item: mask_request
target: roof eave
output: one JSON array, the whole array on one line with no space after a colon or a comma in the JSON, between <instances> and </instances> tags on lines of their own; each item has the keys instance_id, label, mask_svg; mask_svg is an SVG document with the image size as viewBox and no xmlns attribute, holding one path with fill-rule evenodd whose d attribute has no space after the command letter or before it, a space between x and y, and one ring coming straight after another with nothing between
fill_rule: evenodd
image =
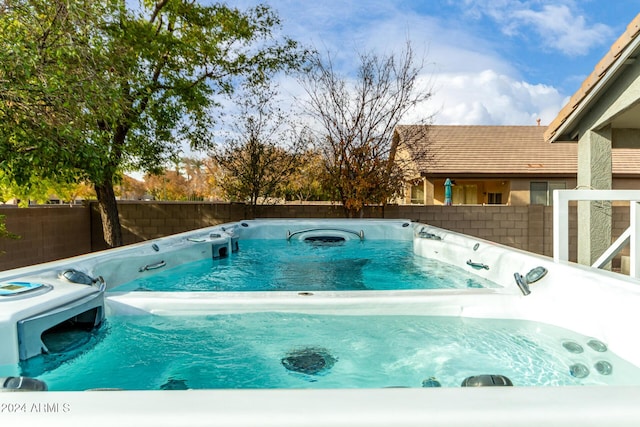
<instances>
[{"instance_id":1,"label":"roof eave","mask_svg":"<svg viewBox=\"0 0 640 427\"><path fill-rule=\"evenodd\" d=\"M628 64L629 59L640 50L640 37L637 37L640 32L640 13L628 27L626 32L619 38L605 57L596 66L594 70L557 116L554 121L560 121L559 124L550 123L544 138L549 142L556 142L564 135L570 135L569 140L575 139L573 135L577 124L589 107L592 101L598 97L623 67ZM617 52L616 46L621 43L623 38L627 38L631 40ZM588 82L592 79L596 79L595 85L590 89ZM572 110L566 116L561 112L566 109Z\"/></svg>"},{"instance_id":2,"label":"roof eave","mask_svg":"<svg viewBox=\"0 0 640 427\"><path fill-rule=\"evenodd\" d=\"M512 173L476 172L439 172L429 173L423 172L419 175L424 178L442 178L471 179L523 179L534 178L539 179L552 178L556 179L560 178L575 179L577 175L577 171L571 172L540 172L536 173L532 172Z\"/></svg>"}]
</instances>

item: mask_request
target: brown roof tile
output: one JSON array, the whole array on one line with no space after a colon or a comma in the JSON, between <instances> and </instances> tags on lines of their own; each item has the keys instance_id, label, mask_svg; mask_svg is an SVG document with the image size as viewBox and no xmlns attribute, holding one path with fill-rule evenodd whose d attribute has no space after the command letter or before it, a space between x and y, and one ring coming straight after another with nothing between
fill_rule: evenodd
<instances>
[{"instance_id":1,"label":"brown roof tile","mask_svg":"<svg viewBox=\"0 0 640 427\"><path fill-rule=\"evenodd\" d=\"M428 159L419 159L417 163L419 172L429 175L480 175L569 176L577 174L577 143L562 143L550 144L544 140L545 126L485 126L431 125L419 144L427 144L430 155ZM640 175L640 150L628 149L613 149L613 174ZM398 134L419 134L410 130L411 126L397 126Z\"/></svg>"},{"instance_id":2,"label":"brown roof tile","mask_svg":"<svg viewBox=\"0 0 640 427\"><path fill-rule=\"evenodd\" d=\"M614 148L612 151L612 167L614 176L617 175L632 176L636 177L640 176L640 150L632 148Z\"/></svg>"}]
</instances>

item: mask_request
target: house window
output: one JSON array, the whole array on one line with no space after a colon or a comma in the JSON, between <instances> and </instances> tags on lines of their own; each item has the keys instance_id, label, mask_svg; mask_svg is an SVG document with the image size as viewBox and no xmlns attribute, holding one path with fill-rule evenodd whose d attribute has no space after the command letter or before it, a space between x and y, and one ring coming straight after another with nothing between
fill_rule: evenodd
<instances>
[{"instance_id":1,"label":"house window","mask_svg":"<svg viewBox=\"0 0 640 427\"><path fill-rule=\"evenodd\" d=\"M533 205L537 204L540 205L553 205L553 190L562 189L566 189L566 182L530 182L530 204Z\"/></svg>"},{"instance_id":2,"label":"house window","mask_svg":"<svg viewBox=\"0 0 640 427\"><path fill-rule=\"evenodd\" d=\"M478 195L477 185L463 185L459 184L452 187L452 202L454 205L473 204L478 204Z\"/></svg>"},{"instance_id":3,"label":"house window","mask_svg":"<svg viewBox=\"0 0 640 427\"><path fill-rule=\"evenodd\" d=\"M493 193L489 192L488 195L488 204L502 204L502 193Z\"/></svg>"},{"instance_id":4,"label":"house window","mask_svg":"<svg viewBox=\"0 0 640 427\"><path fill-rule=\"evenodd\" d=\"M530 182L530 205L548 205L548 182Z\"/></svg>"},{"instance_id":5,"label":"house window","mask_svg":"<svg viewBox=\"0 0 640 427\"><path fill-rule=\"evenodd\" d=\"M412 185L411 188L411 204L425 204L424 195L424 187L423 183L418 184L420 185Z\"/></svg>"}]
</instances>

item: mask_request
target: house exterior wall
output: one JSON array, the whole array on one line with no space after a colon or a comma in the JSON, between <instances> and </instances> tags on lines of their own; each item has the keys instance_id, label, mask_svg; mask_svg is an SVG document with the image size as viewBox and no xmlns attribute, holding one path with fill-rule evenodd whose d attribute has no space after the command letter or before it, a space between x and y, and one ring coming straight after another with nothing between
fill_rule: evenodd
<instances>
[{"instance_id":1,"label":"house exterior wall","mask_svg":"<svg viewBox=\"0 0 640 427\"><path fill-rule=\"evenodd\" d=\"M527 179L515 179L511 181L511 191L509 197L509 204L513 206L525 206L530 204L530 184L531 180Z\"/></svg>"},{"instance_id":2,"label":"house exterior wall","mask_svg":"<svg viewBox=\"0 0 640 427\"><path fill-rule=\"evenodd\" d=\"M560 185L567 189L576 188L576 178L563 179L539 177L541 178L476 180L472 179L454 179L456 185L453 188L453 205L493 204L490 201L490 194L501 194L501 203L493 203L515 206L529 206L531 198L531 182L547 182L552 189L554 185ZM444 205L444 179L426 179L426 186L421 182L416 185L427 188L425 203L417 203L411 196L411 186L407 185L407 192L402 204ZM623 180L623 185L632 188L640 188L640 179L635 179ZM467 197L459 195L466 190ZM428 198L432 190L433 198ZM549 205L551 200L549 196Z\"/></svg>"},{"instance_id":3,"label":"house exterior wall","mask_svg":"<svg viewBox=\"0 0 640 427\"><path fill-rule=\"evenodd\" d=\"M612 189L617 190L635 190L640 189L640 179L630 178L618 178L613 180Z\"/></svg>"}]
</instances>

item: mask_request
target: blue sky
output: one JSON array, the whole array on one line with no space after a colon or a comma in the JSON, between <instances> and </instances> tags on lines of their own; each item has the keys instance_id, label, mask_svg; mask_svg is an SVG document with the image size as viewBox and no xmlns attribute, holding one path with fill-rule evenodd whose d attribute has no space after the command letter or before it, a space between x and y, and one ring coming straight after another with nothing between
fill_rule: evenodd
<instances>
[{"instance_id":1,"label":"blue sky","mask_svg":"<svg viewBox=\"0 0 640 427\"><path fill-rule=\"evenodd\" d=\"M269 4L282 19L282 32L304 44L332 54L347 74L356 65L355 53L374 51L387 54L400 51L409 39L416 54L425 60L423 83L433 88L434 96L419 114L434 114L434 124L521 125L535 125L538 116L544 126L550 122L640 10L638 0L461 0L358 0L350 1L328 0L238 0L231 3L241 8L261 3ZM286 94L300 95L295 83L284 81L281 86Z\"/></svg>"}]
</instances>

